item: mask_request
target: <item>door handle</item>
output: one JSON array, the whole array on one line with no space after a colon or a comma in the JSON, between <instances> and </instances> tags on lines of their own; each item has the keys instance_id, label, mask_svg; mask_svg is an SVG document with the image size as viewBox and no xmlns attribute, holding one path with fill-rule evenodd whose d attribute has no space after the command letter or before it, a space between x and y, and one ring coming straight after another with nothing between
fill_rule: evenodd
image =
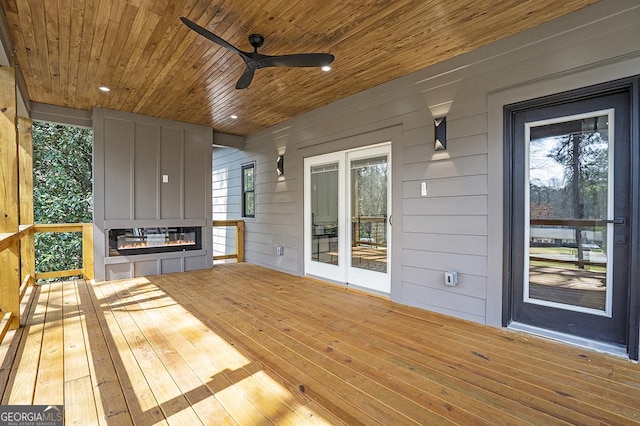
<instances>
[{"instance_id":1,"label":"door handle","mask_svg":"<svg viewBox=\"0 0 640 426\"><path fill-rule=\"evenodd\" d=\"M604 224L608 224L610 223L616 225L626 225L626 218L615 218L613 219L607 219L600 221Z\"/></svg>"},{"instance_id":2,"label":"door handle","mask_svg":"<svg viewBox=\"0 0 640 426\"><path fill-rule=\"evenodd\" d=\"M390 226L392 226L392 215L389 215L388 221Z\"/></svg>"}]
</instances>

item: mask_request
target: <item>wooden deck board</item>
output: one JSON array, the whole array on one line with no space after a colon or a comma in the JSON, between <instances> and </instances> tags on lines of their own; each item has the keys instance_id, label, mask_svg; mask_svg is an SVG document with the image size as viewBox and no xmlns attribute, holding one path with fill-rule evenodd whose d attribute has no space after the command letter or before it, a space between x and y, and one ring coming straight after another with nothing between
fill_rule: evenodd
<instances>
[{"instance_id":1,"label":"wooden deck board","mask_svg":"<svg viewBox=\"0 0 640 426\"><path fill-rule=\"evenodd\" d=\"M424 397L419 402L427 406L437 403L450 410L454 407L464 407L478 399L487 401L487 406L481 406L476 409L474 414L495 422L499 418L512 422L517 420L508 413L516 407L510 398L501 400L494 394L486 393L482 395L481 389L476 390L472 399L465 394L471 391L465 383L450 376L440 377L431 374L421 377L415 375L415 367L411 367L406 359L402 359L402 351L392 352L385 347L388 340L379 341L377 345L369 339L369 332L355 342L354 336L338 329L338 323L344 323L344 319L333 313L335 326L330 336L324 331L321 323L309 317L292 315L285 322L281 319L271 325L286 333L296 332L313 338L311 344L315 346L316 350L336 360L346 360L356 371L374 376L382 382L388 383L395 391L408 397L421 393L424 388L440 387L439 398L428 402ZM279 314L269 306L280 307L280 312L287 310L291 313L296 305L280 300L267 304L261 304L260 310L275 315ZM332 311L324 311L322 315L325 321L332 315ZM539 414L531 420L543 420ZM260 297L258 290L252 295ZM318 313L316 305L314 311Z\"/></svg>"},{"instance_id":2,"label":"wooden deck board","mask_svg":"<svg viewBox=\"0 0 640 426\"><path fill-rule=\"evenodd\" d=\"M64 403L66 424L226 424L233 425L272 424L282 425L329 424L640 424L640 366L623 359L511 331L495 329L390 302L383 298L310 279L287 275L248 264L228 264L208 270L94 284L79 281L34 287L31 313L24 328L3 344L3 352L18 356L13 364L4 359L2 375L8 378L3 403Z\"/></svg>"}]
</instances>

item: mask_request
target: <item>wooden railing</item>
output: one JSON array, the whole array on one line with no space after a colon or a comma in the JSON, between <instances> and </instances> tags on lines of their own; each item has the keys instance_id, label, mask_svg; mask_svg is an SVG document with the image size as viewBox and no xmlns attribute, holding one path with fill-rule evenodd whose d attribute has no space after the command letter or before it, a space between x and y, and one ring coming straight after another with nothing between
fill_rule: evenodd
<instances>
[{"instance_id":1,"label":"wooden railing","mask_svg":"<svg viewBox=\"0 0 640 426\"><path fill-rule=\"evenodd\" d=\"M215 220L211 223L213 227L219 227L234 226L236 231L236 245L235 243L236 253L234 254L222 255L214 256L212 260L220 260L235 259L239 262L244 262L244 230L245 224L243 220Z\"/></svg>"},{"instance_id":2,"label":"wooden railing","mask_svg":"<svg viewBox=\"0 0 640 426\"><path fill-rule=\"evenodd\" d=\"M93 224L89 223L80 223L78 224L38 224L34 225L34 229L35 233L57 233L82 232L82 259L83 261L81 269L75 269L58 271L40 272L35 272L35 279L39 279L62 278L72 276L82 275L84 279L94 279L94 259L93 236Z\"/></svg>"},{"instance_id":3,"label":"wooden railing","mask_svg":"<svg viewBox=\"0 0 640 426\"><path fill-rule=\"evenodd\" d=\"M58 278L79 275L86 279L94 279L93 224L80 223L82 224L41 224L20 226L18 232L0 234L0 268L7 272L0 284L0 293L3 297L2 316L0 323L0 341L1 343L8 330L17 328L19 324L20 311L20 303L26 292L28 287L33 285L36 279ZM50 233L53 232L82 232L83 258L82 268L69 270L44 272L37 273L35 269L34 234L39 233ZM8 311L7 306L13 307Z\"/></svg>"}]
</instances>

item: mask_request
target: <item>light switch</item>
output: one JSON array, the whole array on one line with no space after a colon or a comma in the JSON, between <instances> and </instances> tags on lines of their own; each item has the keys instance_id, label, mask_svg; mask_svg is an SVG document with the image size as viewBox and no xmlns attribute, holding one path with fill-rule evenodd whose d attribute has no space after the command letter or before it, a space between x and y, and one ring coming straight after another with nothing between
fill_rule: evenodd
<instances>
[{"instance_id":1,"label":"light switch","mask_svg":"<svg viewBox=\"0 0 640 426\"><path fill-rule=\"evenodd\" d=\"M427 196L427 183L428 182L425 181L421 182L421 196Z\"/></svg>"},{"instance_id":2,"label":"light switch","mask_svg":"<svg viewBox=\"0 0 640 426\"><path fill-rule=\"evenodd\" d=\"M168 183L169 181L169 176L165 174L163 174L162 177L162 182L164 183Z\"/></svg>"}]
</instances>

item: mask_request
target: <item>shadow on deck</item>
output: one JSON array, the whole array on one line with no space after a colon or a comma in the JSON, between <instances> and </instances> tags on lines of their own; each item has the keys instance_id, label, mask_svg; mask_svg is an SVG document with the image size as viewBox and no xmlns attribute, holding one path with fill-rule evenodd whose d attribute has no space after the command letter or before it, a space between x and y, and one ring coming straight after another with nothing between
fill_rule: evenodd
<instances>
[{"instance_id":1,"label":"shadow on deck","mask_svg":"<svg viewBox=\"0 0 640 426\"><path fill-rule=\"evenodd\" d=\"M0 371L3 404L64 404L66 424L291 424L528 424L628 424L640 421L640 366L626 360L506 330L500 330L393 303L385 299L306 278L292 276L248 264L221 264L209 270L93 284L77 281L35 287L23 306L30 311L25 326L5 339L0 352L5 358Z\"/></svg>"}]
</instances>

